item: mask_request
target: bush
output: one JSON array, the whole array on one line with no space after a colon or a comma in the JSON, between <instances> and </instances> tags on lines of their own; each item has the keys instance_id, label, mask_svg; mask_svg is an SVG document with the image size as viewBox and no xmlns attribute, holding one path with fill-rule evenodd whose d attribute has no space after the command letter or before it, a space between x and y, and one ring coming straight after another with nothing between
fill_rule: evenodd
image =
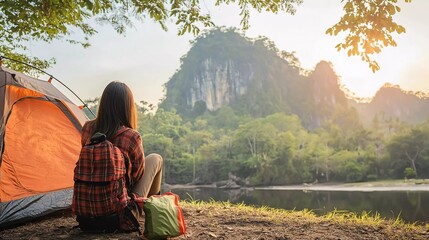
<instances>
[{"instance_id":1,"label":"bush","mask_svg":"<svg viewBox=\"0 0 429 240\"><path fill-rule=\"evenodd\" d=\"M410 179L412 179L416 178L416 174L414 170L412 168L408 167L409 168L405 168L404 172L405 178Z\"/></svg>"},{"instance_id":2,"label":"bush","mask_svg":"<svg viewBox=\"0 0 429 240\"><path fill-rule=\"evenodd\" d=\"M378 178L379 177L375 174L370 174L366 176L366 180L369 181L376 181Z\"/></svg>"}]
</instances>

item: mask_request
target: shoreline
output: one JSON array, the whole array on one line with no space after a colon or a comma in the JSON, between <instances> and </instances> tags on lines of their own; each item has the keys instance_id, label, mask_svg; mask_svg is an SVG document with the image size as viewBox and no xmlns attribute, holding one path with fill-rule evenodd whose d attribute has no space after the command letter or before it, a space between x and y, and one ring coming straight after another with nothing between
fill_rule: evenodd
<instances>
[{"instance_id":1,"label":"shoreline","mask_svg":"<svg viewBox=\"0 0 429 240\"><path fill-rule=\"evenodd\" d=\"M429 191L429 180L423 179L425 180L389 180L369 182L351 183L329 183L307 184L301 184L277 186L252 186L254 187L242 186L233 188L217 187L216 183L203 185L181 184L165 184L161 187L164 189L185 189L208 188L217 188L227 190L247 189L254 190L291 190L314 191L351 191L370 192L393 191Z\"/></svg>"},{"instance_id":2,"label":"shoreline","mask_svg":"<svg viewBox=\"0 0 429 240\"><path fill-rule=\"evenodd\" d=\"M371 192L394 191L414 191L418 192L423 191L429 191L429 185L404 186L378 186L358 187L354 186L354 187L338 185L338 186L317 186L280 186L258 187L253 188L256 190L291 190L314 191L340 191L363 192Z\"/></svg>"}]
</instances>

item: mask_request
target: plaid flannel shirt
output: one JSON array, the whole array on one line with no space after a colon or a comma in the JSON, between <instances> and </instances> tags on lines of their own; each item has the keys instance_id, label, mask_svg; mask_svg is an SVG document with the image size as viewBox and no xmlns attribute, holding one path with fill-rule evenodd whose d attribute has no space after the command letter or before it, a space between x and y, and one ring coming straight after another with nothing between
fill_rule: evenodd
<instances>
[{"instance_id":1,"label":"plaid flannel shirt","mask_svg":"<svg viewBox=\"0 0 429 240\"><path fill-rule=\"evenodd\" d=\"M120 228L123 230L133 230L134 227L130 219L127 218L124 214L124 209L130 204L131 200L124 181L122 185L122 192L119 188L120 186L118 182L112 182L111 184L103 185L97 185L93 186L83 183L75 182L74 195L72 205L72 211L76 214L84 216L103 216L115 213L119 214L120 224ZM141 136L136 130L129 129L109 141L119 148L122 152L130 161L128 168L128 173L131 186L142 177L144 170L144 154ZM111 201L115 203L116 207L115 209L105 209L105 206L95 201L84 201L79 199L78 194L86 194L89 192L96 197L98 199L102 199L105 201ZM83 146L89 142L92 132L93 120L83 125L81 142ZM144 198L138 196L133 194L134 200L142 209ZM111 193L121 193L115 200Z\"/></svg>"}]
</instances>

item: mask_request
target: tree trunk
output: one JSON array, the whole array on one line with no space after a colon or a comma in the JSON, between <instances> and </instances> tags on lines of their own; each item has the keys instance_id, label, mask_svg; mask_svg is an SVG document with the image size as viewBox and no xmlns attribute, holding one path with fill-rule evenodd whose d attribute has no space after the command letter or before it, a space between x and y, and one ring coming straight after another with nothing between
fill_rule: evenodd
<instances>
[{"instance_id":1,"label":"tree trunk","mask_svg":"<svg viewBox=\"0 0 429 240\"><path fill-rule=\"evenodd\" d=\"M247 141L248 139L248 142L250 150L252 157L256 156L255 155L255 152L253 146L253 145L250 139L248 137Z\"/></svg>"},{"instance_id":2,"label":"tree trunk","mask_svg":"<svg viewBox=\"0 0 429 240\"><path fill-rule=\"evenodd\" d=\"M256 157L257 153L256 139L256 138L254 135L253 137L254 151Z\"/></svg>"},{"instance_id":3,"label":"tree trunk","mask_svg":"<svg viewBox=\"0 0 429 240\"><path fill-rule=\"evenodd\" d=\"M195 158L195 145L192 145L193 162L193 184L195 184L196 173Z\"/></svg>"},{"instance_id":4,"label":"tree trunk","mask_svg":"<svg viewBox=\"0 0 429 240\"><path fill-rule=\"evenodd\" d=\"M415 159L412 159L411 162L413 169L416 175L416 179L418 177L417 172L417 171L415 163Z\"/></svg>"},{"instance_id":5,"label":"tree trunk","mask_svg":"<svg viewBox=\"0 0 429 240\"><path fill-rule=\"evenodd\" d=\"M412 159L406 150L405 152L407 157L410 161L414 171L416 175L416 179L418 177L417 173L416 164L415 166L415 161L417 158L419 154L419 151L416 151L416 153L414 157Z\"/></svg>"}]
</instances>

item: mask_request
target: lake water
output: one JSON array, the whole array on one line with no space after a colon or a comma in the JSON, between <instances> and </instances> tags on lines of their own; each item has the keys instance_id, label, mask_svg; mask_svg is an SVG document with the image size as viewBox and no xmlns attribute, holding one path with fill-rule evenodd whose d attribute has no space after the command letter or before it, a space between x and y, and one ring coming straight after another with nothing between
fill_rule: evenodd
<instances>
[{"instance_id":1,"label":"lake water","mask_svg":"<svg viewBox=\"0 0 429 240\"><path fill-rule=\"evenodd\" d=\"M229 201L233 203L245 203L246 205L265 206L290 210L296 210L311 209L314 213L319 215L327 213L334 210L344 210L360 214L365 211L373 214L377 212L384 218L388 218L395 219L399 216L404 222L429 222L429 191L377 191L373 192L355 191L329 191L295 190L267 189L240 189L228 190L213 188L193 188L189 189L173 189L172 192L177 193L181 199L189 199L209 201L211 200L222 201Z\"/></svg>"}]
</instances>

